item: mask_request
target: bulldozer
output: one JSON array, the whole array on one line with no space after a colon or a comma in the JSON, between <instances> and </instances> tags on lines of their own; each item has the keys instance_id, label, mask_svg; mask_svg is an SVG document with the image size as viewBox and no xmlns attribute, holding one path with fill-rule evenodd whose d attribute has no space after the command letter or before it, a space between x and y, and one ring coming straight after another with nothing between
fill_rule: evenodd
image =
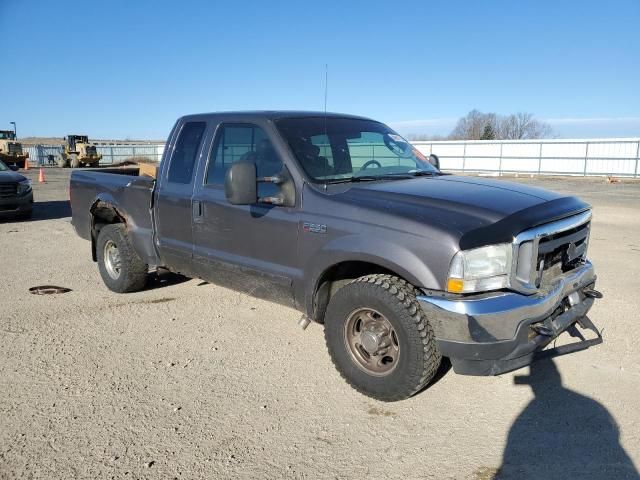
<instances>
[{"instance_id":1,"label":"bulldozer","mask_svg":"<svg viewBox=\"0 0 640 480\"><path fill-rule=\"evenodd\" d=\"M8 130L0 130L0 158L6 165L14 165L20 168L25 168L25 164L29 156L28 152L23 152L22 144L16 141L16 136L14 131Z\"/></svg>"},{"instance_id":2,"label":"bulldozer","mask_svg":"<svg viewBox=\"0 0 640 480\"><path fill-rule=\"evenodd\" d=\"M65 142L63 146L63 150L58 160L58 165L63 168L69 167L74 168L84 166L97 167L102 156L97 151L96 146L89 143L88 136L84 135L69 135L64 138Z\"/></svg>"}]
</instances>

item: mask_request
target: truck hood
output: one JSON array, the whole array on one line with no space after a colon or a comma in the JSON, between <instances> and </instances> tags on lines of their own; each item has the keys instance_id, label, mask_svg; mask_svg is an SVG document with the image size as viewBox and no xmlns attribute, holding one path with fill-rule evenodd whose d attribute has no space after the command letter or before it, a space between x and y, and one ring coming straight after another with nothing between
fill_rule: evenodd
<instances>
[{"instance_id":1,"label":"truck hood","mask_svg":"<svg viewBox=\"0 0 640 480\"><path fill-rule=\"evenodd\" d=\"M4 171L0 172L0 183L11 182L20 182L26 180L26 177L16 172L8 170L9 171Z\"/></svg>"},{"instance_id":2,"label":"truck hood","mask_svg":"<svg viewBox=\"0 0 640 480\"><path fill-rule=\"evenodd\" d=\"M516 234L526 229L572 215L588 209L589 205L574 197L566 196L539 188L498 180L475 177L444 175L436 177L420 177L409 179L357 184L340 195L344 201L357 203L362 207L373 207L379 212L412 219L426 225L444 230L457 239L461 250L494 243L511 241Z\"/></svg>"}]
</instances>

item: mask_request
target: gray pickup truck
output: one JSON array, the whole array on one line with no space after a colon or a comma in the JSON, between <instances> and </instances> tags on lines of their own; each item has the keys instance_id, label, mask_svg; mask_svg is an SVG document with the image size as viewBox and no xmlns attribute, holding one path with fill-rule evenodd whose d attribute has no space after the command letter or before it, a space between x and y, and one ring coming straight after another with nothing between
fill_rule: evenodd
<instances>
[{"instance_id":1,"label":"gray pickup truck","mask_svg":"<svg viewBox=\"0 0 640 480\"><path fill-rule=\"evenodd\" d=\"M458 374L495 375L525 366L539 357L579 351L602 342L599 332L586 315L599 294L594 269L586 257L591 221L591 208L579 199L504 181L444 174L408 142L385 125L367 118L338 114L266 111L188 115L179 119L171 131L156 177L138 176L137 169L79 170L72 173L70 191L75 232L91 242L91 252L106 286L117 293L144 289L149 270L160 268L209 281L298 309L303 313L302 323L313 321L323 324L328 350L338 371L350 385L366 395L385 401L403 400L424 388L434 377L445 356ZM544 349L564 331L579 340L553 349Z\"/></svg>"}]
</instances>

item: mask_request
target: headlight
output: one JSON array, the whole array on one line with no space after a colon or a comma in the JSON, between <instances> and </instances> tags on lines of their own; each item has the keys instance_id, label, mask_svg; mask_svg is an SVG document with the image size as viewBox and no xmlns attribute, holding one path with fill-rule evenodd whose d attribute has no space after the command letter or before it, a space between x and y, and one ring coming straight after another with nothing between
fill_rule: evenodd
<instances>
[{"instance_id":1,"label":"headlight","mask_svg":"<svg viewBox=\"0 0 640 480\"><path fill-rule=\"evenodd\" d=\"M31 185L31 180L25 180L18 183L17 193L18 195L22 195L26 194L30 192L32 188Z\"/></svg>"},{"instance_id":2,"label":"headlight","mask_svg":"<svg viewBox=\"0 0 640 480\"><path fill-rule=\"evenodd\" d=\"M451 263L447 284L447 291L454 293L469 293L501 289L508 286L512 260L512 246L508 243L483 247L471 250L461 251L456 254Z\"/></svg>"}]
</instances>

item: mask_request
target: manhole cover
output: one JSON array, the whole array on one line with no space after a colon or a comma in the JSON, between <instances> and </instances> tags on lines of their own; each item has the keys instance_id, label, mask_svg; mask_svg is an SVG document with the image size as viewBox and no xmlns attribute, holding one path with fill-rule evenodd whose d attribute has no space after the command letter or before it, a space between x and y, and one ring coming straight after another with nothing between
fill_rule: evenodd
<instances>
[{"instance_id":1,"label":"manhole cover","mask_svg":"<svg viewBox=\"0 0 640 480\"><path fill-rule=\"evenodd\" d=\"M38 286L30 288L29 291L30 293L38 295L53 294L59 294L66 293L71 291L71 289L63 287L48 285Z\"/></svg>"}]
</instances>

